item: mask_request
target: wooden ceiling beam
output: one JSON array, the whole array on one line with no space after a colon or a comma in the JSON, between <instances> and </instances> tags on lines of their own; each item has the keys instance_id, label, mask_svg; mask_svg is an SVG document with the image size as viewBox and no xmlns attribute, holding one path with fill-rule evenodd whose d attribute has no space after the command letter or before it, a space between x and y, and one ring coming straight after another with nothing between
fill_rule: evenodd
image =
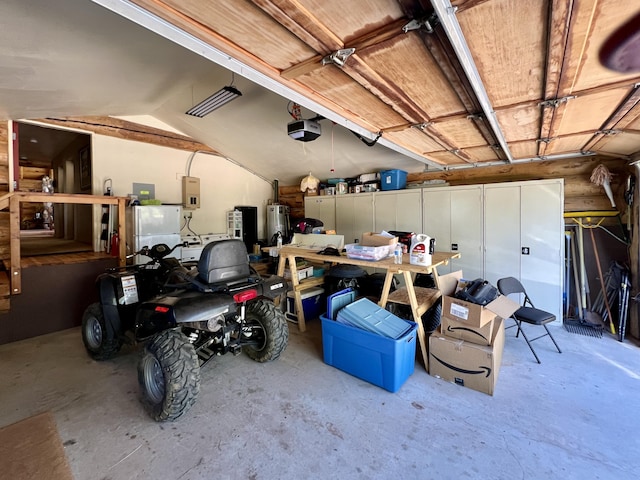
<instances>
[{"instance_id":1,"label":"wooden ceiling beam","mask_svg":"<svg viewBox=\"0 0 640 480\"><path fill-rule=\"evenodd\" d=\"M473 8L486 2L491 0L455 0L451 2L453 6L457 8L457 12L459 13L466 10Z\"/></svg>"},{"instance_id":2,"label":"wooden ceiling beam","mask_svg":"<svg viewBox=\"0 0 640 480\"><path fill-rule=\"evenodd\" d=\"M471 116L470 128L475 128L485 140L488 146L497 145L499 142L493 131L485 121L481 106L461 64L442 26L435 21L431 32L421 28L417 31L420 36L425 47L435 61L464 107L466 111L465 117ZM406 16L410 18L421 19L427 17L433 13L433 7L426 2L414 0L397 0ZM467 9L484 2L475 0L457 3L465 5ZM500 150L496 152L500 159L504 159L504 153Z\"/></svg>"},{"instance_id":3,"label":"wooden ceiling beam","mask_svg":"<svg viewBox=\"0 0 640 480\"><path fill-rule=\"evenodd\" d=\"M310 73L323 67L322 62L324 55L317 55L293 66L281 71L280 75L283 79L288 80L294 80L302 76Z\"/></svg>"},{"instance_id":4,"label":"wooden ceiling beam","mask_svg":"<svg viewBox=\"0 0 640 480\"><path fill-rule=\"evenodd\" d=\"M255 5L268 15L275 21L294 35L304 43L314 50L319 53L330 52L338 49L343 48L342 40L330 30L311 12L305 8L300 2L293 0L249 0Z\"/></svg>"},{"instance_id":5,"label":"wooden ceiling beam","mask_svg":"<svg viewBox=\"0 0 640 480\"><path fill-rule=\"evenodd\" d=\"M438 65L467 111L467 117L471 116L473 126L485 140L490 147L499 143L493 131L485 121L481 106L469 81L446 35L441 26L436 26L433 35L421 30L421 37L426 47ZM501 149L496 151L499 159L504 160L504 154Z\"/></svg>"},{"instance_id":6,"label":"wooden ceiling beam","mask_svg":"<svg viewBox=\"0 0 640 480\"><path fill-rule=\"evenodd\" d=\"M596 149L602 144L606 142L607 135L602 133L603 132L615 131L618 125L632 110L640 101L640 86L636 86L633 90L621 103L609 118L603 124L599 131L595 133L593 137L586 143L583 149L587 150Z\"/></svg>"},{"instance_id":7,"label":"wooden ceiling beam","mask_svg":"<svg viewBox=\"0 0 640 480\"><path fill-rule=\"evenodd\" d=\"M400 18L385 25L378 29L363 35L355 40L349 42L348 47L357 49L356 51L371 47L387 41L401 35L405 35L403 28L408 22L408 18Z\"/></svg>"},{"instance_id":8,"label":"wooden ceiling beam","mask_svg":"<svg viewBox=\"0 0 640 480\"><path fill-rule=\"evenodd\" d=\"M609 91L620 89L625 89L634 88L636 84L640 83L640 75L637 79L621 81L582 90L575 91L571 96L572 97L580 98L592 95L600 94ZM542 98L538 100L529 100L501 106L495 108L495 112L502 112L517 108L525 108L539 106L544 101ZM554 97L546 100L554 100L558 98ZM431 121L436 121L440 119L435 118Z\"/></svg>"},{"instance_id":9,"label":"wooden ceiling beam","mask_svg":"<svg viewBox=\"0 0 640 480\"><path fill-rule=\"evenodd\" d=\"M325 67L322 63L322 59L331 52L344 48L354 48L356 53L362 50L382 43L404 33L402 27L407 23L407 19L402 18L388 24L374 31L368 33L346 45L341 44L335 48L323 50L317 50L320 54L282 71L281 76L287 80L291 80L319 69Z\"/></svg>"},{"instance_id":10,"label":"wooden ceiling beam","mask_svg":"<svg viewBox=\"0 0 640 480\"><path fill-rule=\"evenodd\" d=\"M403 91L398 91L397 87L379 75L358 55L358 51L371 47L395 37L403 32L402 28L407 22L406 18L402 18L364 36L344 46L356 49L356 53L349 57L348 62L342 67L342 71L377 98L408 120L409 124L393 127L393 130L386 130L382 127L379 131L395 131L402 130L414 124L424 123L428 125L430 121L428 114L408 98ZM284 78L293 79L323 67L321 56L316 56L286 70L281 73ZM454 147L452 142L434 128L427 125L422 132L450 152L468 162L474 162L465 152ZM479 111L479 104L473 102L467 92L463 88L461 91L472 111ZM273 6L273 2L266 2L262 0L251 0L258 4L268 4ZM445 54L441 54L442 62L451 65ZM489 129L485 129L484 133L479 129L483 135L491 135ZM441 32L440 43L445 32ZM282 19L275 18L282 24ZM459 74L453 76L459 79ZM441 47L442 52L446 49Z\"/></svg>"},{"instance_id":11,"label":"wooden ceiling beam","mask_svg":"<svg viewBox=\"0 0 640 480\"><path fill-rule=\"evenodd\" d=\"M451 153L460 158L466 162L471 163L477 162L477 160L471 158L464 150L456 148L454 144L448 139L434 128L434 126L427 124L424 129L421 129L422 132L430 138L435 141L443 147L447 152Z\"/></svg>"},{"instance_id":12,"label":"wooden ceiling beam","mask_svg":"<svg viewBox=\"0 0 640 480\"><path fill-rule=\"evenodd\" d=\"M548 10L546 60L546 68L542 96L546 100L558 99L562 74L565 68L565 57L570 30L571 12L569 8L573 3L565 0L550 0ZM539 139L551 138L555 123L560 123L564 112L564 105L560 111L556 108L543 108L539 132ZM548 144L541 141L538 145L538 155L545 155Z\"/></svg>"},{"instance_id":13,"label":"wooden ceiling beam","mask_svg":"<svg viewBox=\"0 0 640 480\"><path fill-rule=\"evenodd\" d=\"M415 124L407 123L403 124L394 126L386 127L380 130L384 133L390 133L402 131L412 127Z\"/></svg>"},{"instance_id":14,"label":"wooden ceiling beam","mask_svg":"<svg viewBox=\"0 0 640 480\"><path fill-rule=\"evenodd\" d=\"M107 116L92 116L88 117L45 118L34 120L41 123L81 130L112 137L158 145L165 147L188 151L201 151L221 155L218 151L189 137L171 132Z\"/></svg>"},{"instance_id":15,"label":"wooden ceiling beam","mask_svg":"<svg viewBox=\"0 0 640 480\"><path fill-rule=\"evenodd\" d=\"M428 113L419 107L394 83L390 82L375 71L358 55L354 54L349 58L349 62L340 70L392 109L401 115L410 123L425 123L430 121Z\"/></svg>"},{"instance_id":16,"label":"wooden ceiling beam","mask_svg":"<svg viewBox=\"0 0 640 480\"><path fill-rule=\"evenodd\" d=\"M568 16L565 26L572 45L566 44L561 67L560 80L557 90L556 96L560 96L575 95L574 87L578 79L581 68L585 61L584 57L593 28L594 17L593 13L597 10L599 0L581 0L580 5L572 0L570 1L572 8L570 12L566 12ZM572 50L581 52L574 57L569 56ZM562 1L557 0L558 5L557 8L561 8Z\"/></svg>"},{"instance_id":17,"label":"wooden ceiling beam","mask_svg":"<svg viewBox=\"0 0 640 480\"><path fill-rule=\"evenodd\" d=\"M387 132L400 131L418 124L426 125L421 131L447 151L470 163L476 162L465 152L456 148L451 141L435 129L431 123L427 113L420 108L404 95L404 92L398 90L396 86L388 82L374 71L356 54L350 57L348 63L340 70L343 72L381 101L409 121L408 123L387 128L382 127L377 130L383 133ZM405 148L411 151L410 145L401 145ZM339 68L334 66L326 66L333 68Z\"/></svg>"}]
</instances>

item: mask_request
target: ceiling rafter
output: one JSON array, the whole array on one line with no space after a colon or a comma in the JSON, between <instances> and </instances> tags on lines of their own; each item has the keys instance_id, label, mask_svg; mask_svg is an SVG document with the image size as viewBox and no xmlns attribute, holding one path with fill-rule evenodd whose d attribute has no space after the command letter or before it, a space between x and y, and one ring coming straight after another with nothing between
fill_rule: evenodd
<instances>
[{"instance_id":1,"label":"ceiling rafter","mask_svg":"<svg viewBox=\"0 0 640 480\"><path fill-rule=\"evenodd\" d=\"M561 50L560 65L557 85L553 83L555 92L546 91L545 95L553 93L553 98L567 97L575 94L575 87L580 71L585 59L586 46L590 37L590 33L594 26L594 13L597 8L598 0L584 0L580 6L582 10L578 10L578 4L572 0L565 2L558 0L554 0L551 6L552 10L551 15L557 23L549 27L559 28L562 40L560 44ZM568 106L564 103L555 108L551 109L551 117L546 134L547 137L557 137L562 125L563 119ZM571 57L570 53L571 43L575 46L580 46L578 57ZM547 144L540 144L542 153L546 153Z\"/></svg>"},{"instance_id":2,"label":"ceiling rafter","mask_svg":"<svg viewBox=\"0 0 640 480\"><path fill-rule=\"evenodd\" d=\"M314 50L320 53L333 51L344 47L340 38L332 32L311 12L305 8L300 2L293 0L249 0L255 5L277 22Z\"/></svg>"},{"instance_id":3,"label":"ceiling rafter","mask_svg":"<svg viewBox=\"0 0 640 480\"><path fill-rule=\"evenodd\" d=\"M419 108L416 104L394 85L379 75L358 55L358 51L371 47L395 37L403 33L402 26L406 24L406 19L402 18L384 26L376 31L368 33L347 45L337 42L336 47L341 48L346 47L355 48L356 52L341 69L346 74L360 85L402 116L412 123L430 122L428 113ZM299 25L298 21L286 15L273 1L257 0L251 0L283 26L287 27L292 24L297 25L292 31L302 40L308 42L305 38L315 35ZM323 67L322 62L323 55L317 55L282 72L283 78L294 79ZM473 161L468 155L455 147L452 141L433 128L426 128L421 131L448 151L452 152L469 163ZM481 107L469 96L470 86L468 90L461 90L459 96L463 96L472 111L479 111ZM483 136L489 136L495 144L495 140L481 120L474 123ZM324 32L328 30L312 21L314 31ZM443 43L444 35L441 31L439 42ZM322 40L317 39L313 44L323 44ZM278 3L291 4L290 0ZM385 128L381 127L378 131L385 132ZM446 55L441 58L444 64ZM304 19L310 18L306 14Z\"/></svg>"},{"instance_id":4,"label":"ceiling rafter","mask_svg":"<svg viewBox=\"0 0 640 480\"><path fill-rule=\"evenodd\" d=\"M563 72L565 72L567 47L570 31L573 1L559 0L550 0L548 10L546 61L546 68L542 88L544 89L543 100L555 99L560 97L560 86ZM548 138L552 136L554 122L562 118L566 106L562 105L555 108L542 108L539 138ZM547 143L538 143L538 155L545 155L547 148Z\"/></svg>"},{"instance_id":5,"label":"ceiling rafter","mask_svg":"<svg viewBox=\"0 0 640 480\"><path fill-rule=\"evenodd\" d=\"M583 148L586 149L598 149L600 146L605 144L607 135L603 134L603 132L611 132L618 129L616 128L640 101L640 85L639 83L621 103L609 118L604 122L602 126L586 144Z\"/></svg>"},{"instance_id":6,"label":"ceiling rafter","mask_svg":"<svg viewBox=\"0 0 640 480\"><path fill-rule=\"evenodd\" d=\"M640 80L640 76L635 79L615 82L595 87L582 90L577 90L569 97L579 98L583 98L591 95L595 95L620 89L626 89L633 88ZM524 108L532 108L540 106L543 100L529 100L510 104L496 107L495 112L506 112L513 109ZM435 122L442 121L446 121L449 119L455 119L461 115L456 114L451 116L436 117L431 120ZM555 100L552 98L543 101L550 101Z\"/></svg>"},{"instance_id":7,"label":"ceiling rafter","mask_svg":"<svg viewBox=\"0 0 640 480\"><path fill-rule=\"evenodd\" d=\"M351 61L341 69L346 74L391 108L408 120L412 124L425 124L425 128L420 129L423 133L436 142L448 151L459 151L451 140L437 130L431 123L428 114L418 107L410 98L406 97L402 91L398 91L397 87L378 75L363 61L357 55L353 55ZM470 157L464 153L457 155L467 161L472 161ZM386 129L382 125L379 130L384 133Z\"/></svg>"},{"instance_id":8,"label":"ceiling rafter","mask_svg":"<svg viewBox=\"0 0 640 480\"><path fill-rule=\"evenodd\" d=\"M323 67L322 60L328 53L344 48L354 48L356 53L363 49L374 46L403 34L402 28L406 23L408 19L402 18L385 25L375 31L369 32L347 44L337 46L323 51L317 55L289 68L282 71L281 75L283 78L291 80L310 73Z\"/></svg>"},{"instance_id":9,"label":"ceiling rafter","mask_svg":"<svg viewBox=\"0 0 640 480\"><path fill-rule=\"evenodd\" d=\"M266 71L271 78L311 99L321 109L326 107L370 132L388 133L386 141L410 154L439 145L447 154L462 155L465 164L475 157L512 161L509 145L518 145L518 155L544 155L578 146L592 135L591 145L599 146L603 135L593 133L606 116L616 131L632 117L617 105L631 85L630 76L603 72L593 53L608 35L631 8L622 5L616 10L614 0L541 0L527 3L519 0L451 0L452 5L446 0L396 0L397 5L376 1L365 11L342 17L343 7L337 0L248 0L233 10L200 0L131 0L135 2L184 13L179 23L168 19L179 28L189 23L198 36L243 63L249 58ZM416 134L390 135L420 124L425 124L421 131L433 144L417 148L411 143ZM357 49L342 65L321 65L324 57L348 47ZM580 98L574 102L544 103L569 96ZM529 78L520 82L508 76L512 70ZM271 49L267 40L277 40L283 51ZM634 147L625 139L620 145L621 153ZM598 108L593 120L587 119L588 108ZM523 28L517 27L531 17L539 20ZM446 163L455 163L456 159L441 153ZM412 45L420 37L424 51ZM492 25L495 36L483 29ZM247 17L246 27L237 21ZM404 40L404 35L419 35ZM435 10L442 20L433 16Z\"/></svg>"},{"instance_id":10,"label":"ceiling rafter","mask_svg":"<svg viewBox=\"0 0 640 480\"><path fill-rule=\"evenodd\" d=\"M421 132L426 135L437 143L441 145L445 150L451 153L455 151L458 152L456 155L461 158L468 162L473 162L470 156L461 149L457 148L453 142L444 135L438 131L436 127L429 123L424 126L424 128L420 128Z\"/></svg>"},{"instance_id":11,"label":"ceiling rafter","mask_svg":"<svg viewBox=\"0 0 640 480\"><path fill-rule=\"evenodd\" d=\"M397 85L393 84L373 70L359 55L355 54L350 57L350 61L341 70L360 85L392 109L401 115L409 122L414 123L427 122L430 120L427 112L418 107L404 92L398 89Z\"/></svg>"},{"instance_id":12,"label":"ceiling rafter","mask_svg":"<svg viewBox=\"0 0 640 480\"><path fill-rule=\"evenodd\" d=\"M436 62L466 110L466 114L472 119L472 124L490 146L498 144L498 140L492 130L482 118L482 108L466 75L441 25L437 21L432 33L424 30L419 30L419 34L427 50ZM399 1L407 17L412 15L416 18L423 18L434 13L432 8L425 9L421 2ZM502 151L494 149L497 159L502 160L506 159Z\"/></svg>"},{"instance_id":13,"label":"ceiling rafter","mask_svg":"<svg viewBox=\"0 0 640 480\"><path fill-rule=\"evenodd\" d=\"M468 10L491 0L455 0L451 2L453 6L457 8L459 13Z\"/></svg>"}]
</instances>

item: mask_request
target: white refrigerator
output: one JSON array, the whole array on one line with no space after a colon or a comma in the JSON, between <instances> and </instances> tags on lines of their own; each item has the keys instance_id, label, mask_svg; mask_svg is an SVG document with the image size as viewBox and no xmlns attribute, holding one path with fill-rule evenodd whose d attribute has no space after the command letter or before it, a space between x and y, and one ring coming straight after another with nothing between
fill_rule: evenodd
<instances>
[{"instance_id":1,"label":"white refrigerator","mask_svg":"<svg viewBox=\"0 0 640 480\"><path fill-rule=\"evenodd\" d=\"M150 247L163 242L171 248L181 243L180 235L182 215L181 206L171 205L144 205L127 207L126 216L127 242L127 254L135 253L145 246ZM134 264L146 263L152 259L143 255L136 255L133 259ZM181 258L181 247L177 247L169 257Z\"/></svg>"}]
</instances>

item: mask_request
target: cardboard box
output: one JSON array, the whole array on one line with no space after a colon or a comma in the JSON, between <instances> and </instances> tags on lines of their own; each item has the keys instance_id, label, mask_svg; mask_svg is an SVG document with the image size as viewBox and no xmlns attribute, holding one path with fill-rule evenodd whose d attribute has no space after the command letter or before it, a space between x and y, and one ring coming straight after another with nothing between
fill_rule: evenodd
<instances>
[{"instance_id":1,"label":"cardboard box","mask_svg":"<svg viewBox=\"0 0 640 480\"><path fill-rule=\"evenodd\" d=\"M449 337L461 339L473 343L481 345L491 345L493 337L493 330L496 322L493 320L481 327L472 327L466 323L457 321L445 316L441 316L441 330L443 334Z\"/></svg>"},{"instance_id":2,"label":"cardboard box","mask_svg":"<svg viewBox=\"0 0 640 480\"><path fill-rule=\"evenodd\" d=\"M371 246L375 247L382 246L395 246L398 241L398 237L388 237L377 233L371 232L367 232L362 234L360 245L365 246Z\"/></svg>"},{"instance_id":3,"label":"cardboard box","mask_svg":"<svg viewBox=\"0 0 640 480\"><path fill-rule=\"evenodd\" d=\"M491 346L483 346L443 335L441 332L434 332L429 339L429 372L432 376L491 395L494 393L500 370L505 338L504 321L498 317L495 322Z\"/></svg>"},{"instance_id":4,"label":"cardboard box","mask_svg":"<svg viewBox=\"0 0 640 480\"><path fill-rule=\"evenodd\" d=\"M417 324L413 322L407 322L413 326L408 333L396 340L376 334L332 320L323 315L321 317L322 325L323 358L325 363L391 392L396 392L414 371L417 336Z\"/></svg>"},{"instance_id":5,"label":"cardboard box","mask_svg":"<svg viewBox=\"0 0 640 480\"><path fill-rule=\"evenodd\" d=\"M493 320L497 316L501 318L508 318L521 307L518 303L500 294L495 300L484 306L458 299L453 296L457 288L457 284L462 276L462 271L457 271L439 278L439 283L440 289L443 295L442 316L460 322L465 323L469 327L478 329L484 327ZM458 281L454 286L453 281L456 277Z\"/></svg>"},{"instance_id":6,"label":"cardboard box","mask_svg":"<svg viewBox=\"0 0 640 480\"><path fill-rule=\"evenodd\" d=\"M313 268L312 266L310 267L301 267L297 268L298 280L299 281L300 281L306 278L314 276L313 275ZM292 278L291 274L291 270L289 268L285 268L284 274L284 278L286 279L290 279Z\"/></svg>"}]
</instances>

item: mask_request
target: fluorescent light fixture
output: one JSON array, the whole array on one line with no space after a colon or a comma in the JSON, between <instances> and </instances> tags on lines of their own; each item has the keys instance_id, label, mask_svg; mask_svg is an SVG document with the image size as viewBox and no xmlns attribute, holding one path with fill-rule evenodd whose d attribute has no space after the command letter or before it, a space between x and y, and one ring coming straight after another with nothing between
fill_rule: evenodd
<instances>
[{"instance_id":1,"label":"fluorescent light fixture","mask_svg":"<svg viewBox=\"0 0 640 480\"><path fill-rule=\"evenodd\" d=\"M186 114L201 118L226 104L236 98L243 94L233 86L226 86L219 90L187 111Z\"/></svg>"}]
</instances>

